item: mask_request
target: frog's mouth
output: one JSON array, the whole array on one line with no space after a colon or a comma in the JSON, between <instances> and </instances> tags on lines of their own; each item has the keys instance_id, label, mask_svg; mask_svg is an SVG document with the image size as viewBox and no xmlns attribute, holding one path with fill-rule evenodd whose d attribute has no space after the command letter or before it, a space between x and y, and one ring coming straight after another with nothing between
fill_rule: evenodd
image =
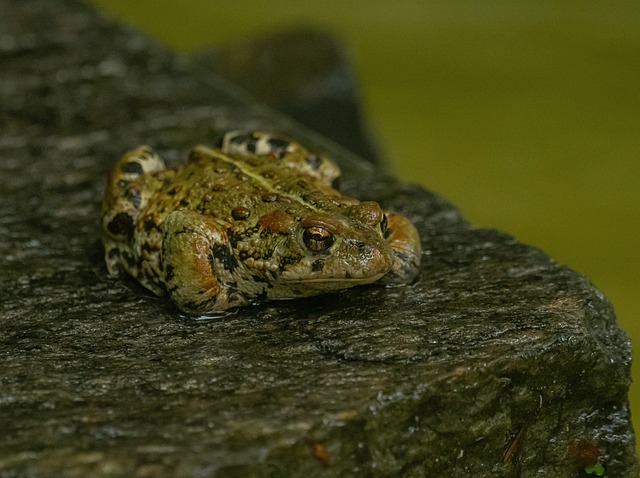
<instances>
[{"instance_id":1,"label":"frog's mouth","mask_svg":"<svg viewBox=\"0 0 640 478\"><path fill-rule=\"evenodd\" d=\"M365 276L359 277L319 277L315 278L311 277L305 278L297 278L293 279L282 278L280 281L290 283L322 283L345 282L349 282L364 283L372 282L378 280L383 277L387 273L380 273L372 276L366 277Z\"/></svg>"},{"instance_id":2,"label":"frog's mouth","mask_svg":"<svg viewBox=\"0 0 640 478\"><path fill-rule=\"evenodd\" d=\"M331 277L318 277L288 278L281 275L279 282L283 284L292 285L303 285L314 288L325 288L329 290L348 287L351 287L362 284L366 284L374 282L382 278L387 273L385 272L369 276L353 277L349 276Z\"/></svg>"}]
</instances>

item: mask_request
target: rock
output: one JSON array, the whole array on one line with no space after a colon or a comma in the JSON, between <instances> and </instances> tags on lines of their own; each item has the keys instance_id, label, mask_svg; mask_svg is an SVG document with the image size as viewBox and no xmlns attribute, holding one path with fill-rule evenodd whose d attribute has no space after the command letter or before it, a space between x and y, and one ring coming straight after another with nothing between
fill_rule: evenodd
<instances>
[{"instance_id":1,"label":"rock","mask_svg":"<svg viewBox=\"0 0 640 478\"><path fill-rule=\"evenodd\" d=\"M261 477L265 476L478 477L588 476L584 469L601 464L608 476L634 478L638 469L628 407L630 349L627 337L617 328L610 304L586 279L500 231L471 228L448 202L417 186L403 184L279 114L244 100L242 93L213 76L202 74L141 34L102 17L86 5L68 0L0 1L0 105L0 305L0 477L89 476ZM425 249L421 279L411 287L385 288L370 286L306 300L284 301L245 308L227 318L202 322L183 318L168 304L134 285L107 279L99 242L98 206L107 169L125 149L147 142L176 162L193 144L210 141L229 128L283 130L310 146L333 156L343 166L347 193L376 200L410 216L420 228Z\"/></svg>"}]
</instances>

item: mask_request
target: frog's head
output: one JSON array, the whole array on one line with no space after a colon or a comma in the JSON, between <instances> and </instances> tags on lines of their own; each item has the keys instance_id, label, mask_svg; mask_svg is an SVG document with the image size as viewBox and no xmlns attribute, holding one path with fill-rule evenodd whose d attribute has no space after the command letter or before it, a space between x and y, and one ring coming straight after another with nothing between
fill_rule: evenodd
<instances>
[{"instance_id":1,"label":"frog's head","mask_svg":"<svg viewBox=\"0 0 640 478\"><path fill-rule=\"evenodd\" d=\"M297 295L311 295L327 291L336 290L376 281L388 272L392 267L394 255L391 247L385 238L386 228L386 216L376 202L360 202L340 208L339 212L311 212L290 228L286 249L281 257L278 281L280 286L288 286Z\"/></svg>"}]
</instances>

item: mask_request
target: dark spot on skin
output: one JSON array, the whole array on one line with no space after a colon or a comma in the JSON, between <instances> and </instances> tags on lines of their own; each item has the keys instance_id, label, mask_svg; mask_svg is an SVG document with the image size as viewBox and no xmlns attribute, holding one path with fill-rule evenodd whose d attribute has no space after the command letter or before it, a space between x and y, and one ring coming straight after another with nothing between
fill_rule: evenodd
<instances>
[{"instance_id":1,"label":"dark spot on skin","mask_svg":"<svg viewBox=\"0 0 640 478\"><path fill-rule=\"evenodd\" d=\"M309 183L304 180L299 180L298 182L297 180L297 185L303 189L309 189Z\"/></svg>"},{"instance_id":2,"label":"dark spot on skin","mask_svg":"<svg viewBox=\"0 0 640 478\"><path fill-rule=\"evenodd\" d=\"M322 164L322 158L317 155L313 154L310 154L305 157L306 162L310 165L312 169L317 170Z\"/></svg>"},{"instance_id":3,"label":"dark spot on skin","mask_svg":"<svg viewBox=\"0 0 640 478\"><path fill-rule=\"evenodd\" d=\"M322 270L324 265L324 261L320 260L317 260L312 263L312 272L318 272Z\"/></svg>"},{"instance_id":4,"label":"dark spot on skin","mask_svg":"<svg viewBox=\"0 0 640 478\"><path fill-rule=\"evenodd\" d=\"M143 225L145 232L149 232L154 229L158 228L158 227L154 220L152 216L146 216L144 219Z\"/></svg>"},{"instance_id":5,"label":"dark spot on skin","mask_svg":"<svg viewBox=\"0 0 640 478\"><path fill-rule=\"evenodd\" d=\"M141 249L150 252L155 252L159 250L157 247L151 245L150 243L146 242L141 246Z\"/></svg>"},{"instance_id":6,"label":"dark spot on skin","mask_svg":"<svg viewBox=\"0 0 640 478\"><path fill-rule=\"evenodd\" d=\"M176 187L175 187L166 192L168 195L173 196L177 193L179 189Z\"/></svg>"},{"instance_id":7,"label":"dark spot on skin","mask_svg":"<svg viewBox=\"0 0 640 478\"><path fill-rule=\"evenodd\" d=\"M231 212L232 217L236 220L242 220L246 219L251 215L250 210L247 209L242 207L234 208Z\"/></svg>"},{"instance_id":8,"label":"dark spot on skin","mask_svg":"<svg viewBox=\"0 0 640 478\"><path fill-rule=\"evenodd\" d=\"M289 255L287 256L282 256L280 260L280 265L281 267L285 267L287 265L295 264L299 263L303 256L301 255Z\"/></svg>"},{"instance_id":9,"label":"dark spot on skin","mask_svg":"<svg viewBox=\"0 0 640 478\"><path fill-rule=\"evenodd\" d=\"M133 205L136 209L139 208L141 201L141 194L140 190L136 189L132 189L134 190L129 191L127 195L127 201Z\"/></svg>"},{"instance_id":10,"label":"dark spot on skin","mask_svg":"<svg viewBox=\"0 0 640 478\"><path fill-rule=\"evenodd\" d=\"M137 162L133 161L131 162L127 162L121 165L121 172L126 173L143 174L143 168L141 164Z\"/></svg>"},{"instance_id":11,"label":"dark spot on skin","mask_svg":"<svg viewBox=\"0 0 640 478\"><path fill-rule=\"evenodd\" d=\"M257 225L256 226L248 228L241 232L235 231L229 228L226 230L228 238L231 244L235 247L238 242L242 241L245 237L249 237L255 235L259 230L261 226Z\"/></svg>"},{"instance_id":12,"label":"dark spot on skin","mask_svg":"<svg viewBox=\"0 0 640 478\"><path fill-rule=\"evenodd\" d=\"M238 135L231 138L230 139L230 143L240 145L244 143L248 140L248 135Z\"/></svg>"},{"instance_id":13,"label":"dark spot on skin","mask_svg":"<svg viewBox=\"0 0 640 478\"><path fill-rule=\"evenodd\" d=\"M212 253L210 259L211 263L215 259L219 261L227 271L233 272L238 266L238 260L233 256L230 248L223 244L214 244L211 248Z\"/></svg>"},{"instance_id":14,"label":"dark spot on skin","mask_svg":"<svg viewBox=\"0 0 640 478\"><path fill-rule=\"evenodd\" d=\"M235 145L244 146L249 153L255 153L256 149L257 138L253 135L245 134L241 134L234 136L229 139L229 143Z\"/></svg>"},{"instance_id":15,"label":"dark spot on skin","mask_svg":"<svg viewBox=\"0 0 640 478\"><path fill-rule=\"evenodd\" d=\"M271 154L277 158L277 159L281 159L284 155L289 144L289 142L285 140L277 138L270 138L267 142L269 146Z\"/></svg>"},{"instance_id":16,"label":"dark spot on skin","mask_svg":"<svg viewBox=\"0 0 640 478\"><path fill-rule=\"evenodd\" d=\"M183 207L185 207L189 205L190 204L188 200L183 199L180 201L180 205Z\"/></svg>"},{"instance_id":17,"label":"dark spot on skin","mask_svg":"<svg viewBox=\"0 0 640 478\"><path fill-rule=\"evenodd\" d=\"M129 214L123 212L118 214L111 220L107 226L107 228L112 234L117 235L123 235L130 239L133 237L133 230L134 226L133 219Z\"/></svg>"},{"instance_id":18,"label":"dark spot on skin","mask_svg":"<svg viewBox=\"0 0 640 478\"><path fill-rule=\"evenodd\" d=\"M231 229L227 229L227 236L231 244L235 247L236 247L237 243L243 240L244 236L241 232L237 232Z\"/></svg>"}]
</instances>

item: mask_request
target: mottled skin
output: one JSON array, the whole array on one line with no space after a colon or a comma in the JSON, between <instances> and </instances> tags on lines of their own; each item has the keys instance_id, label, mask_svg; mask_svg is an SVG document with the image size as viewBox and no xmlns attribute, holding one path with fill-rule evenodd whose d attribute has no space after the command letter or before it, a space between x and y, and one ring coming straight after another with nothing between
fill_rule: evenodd
<instances>
[{"instance_id":1,"label":"mottled skin","mask_svg":"<svg viewBox=\"0 0 640 478\"><path fill-rule=\"evenodd\" d=\"M421 251L417 230L406 217L390 212L384 213L376 202L358 200L341 195L332 185L340 174L338 167L327 159L313 154L297 143L259 132L247 133L232 132L226 134L219 149L196 145L185 164L167 169L162 161L147 145L126 153L111 170L102 204L102 221L106 263L110 275L117 275L123 270L158 295L168 294L181 309L190 313L210 313L248 304L257 300L308 296L378 281L387 284L409 283L416 277L420 261Z\"/></svg>"}]
</instances>

